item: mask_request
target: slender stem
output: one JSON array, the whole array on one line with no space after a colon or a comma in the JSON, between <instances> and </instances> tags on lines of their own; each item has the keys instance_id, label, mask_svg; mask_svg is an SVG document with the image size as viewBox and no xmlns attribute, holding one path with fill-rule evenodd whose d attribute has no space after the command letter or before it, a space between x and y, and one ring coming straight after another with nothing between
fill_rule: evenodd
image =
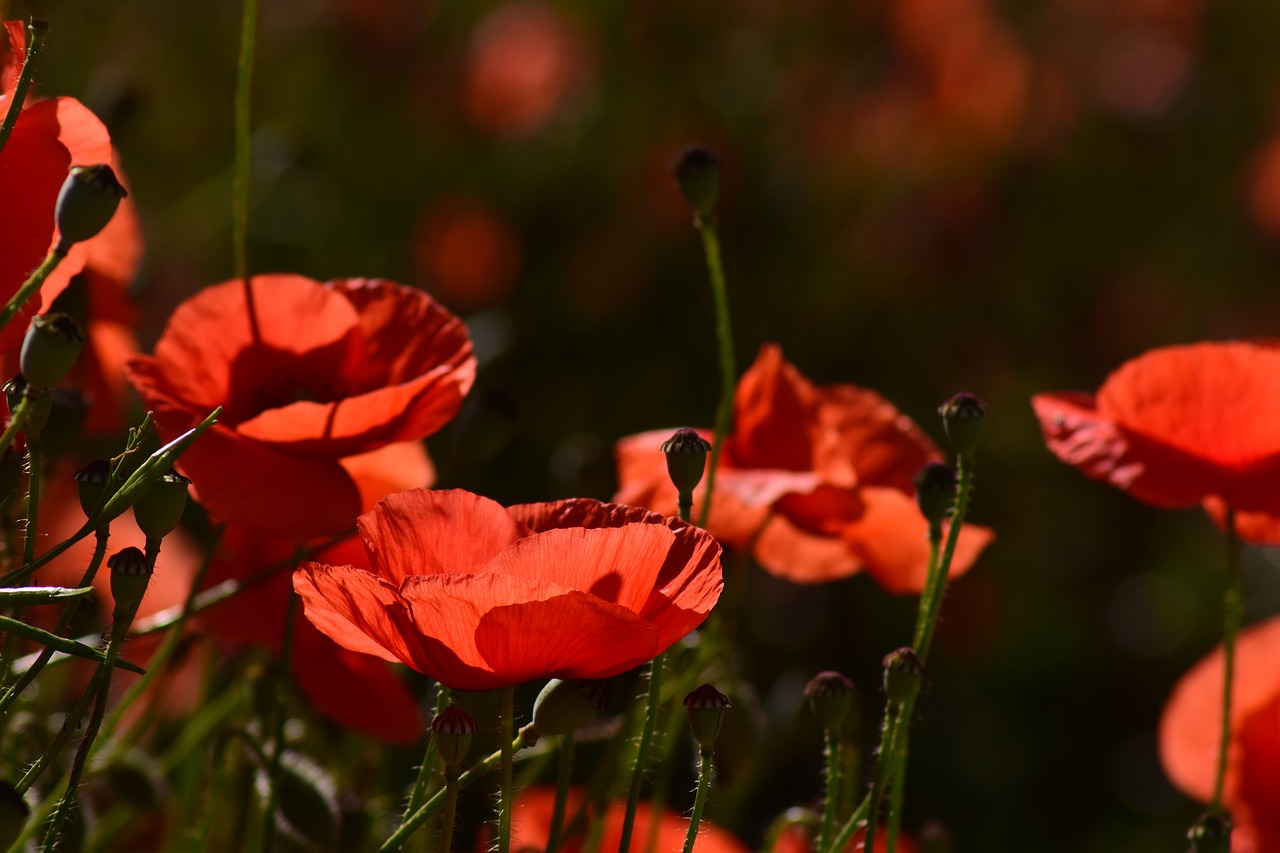
<instances>
[{"instance_id":1,"label":"slender stem","mask_svg":"<svg viewBox=\"0 0 1280 853\"><path fill-rule=\"evenodd\" d=\"M49 274L56 268L66 255L66 249L61 244L49 252L42 263L28 278L0 310L0 328L4 327L22 308L25 304L40 288Z\"/></svg>"},{"instance_id":2,"label":"slender stem","mask_svg":"<svg viewBox=\"0 0 1280 853\"><path fill-rule=\"evenodd\" d=\"M96 678L90 688L83 693L71 712L67 716L53 740L43 753L28 769L15 786L19 793L25 793L38 779L51 760L61 752L78 728L80 721L96 693Z\"/></svg>"},{"instance_id":3,"label":"slender stem","mask_svg":"<svg viewBox=\"0 0 1280 853\"><path fill-rule=\"evenodd\" d=\"M886 708L882 729L881 743L873 775L872 785L867 798L868 806L866 836L864 847L866 853L873 853L875 844L876 830L882 798L889 776L889 770L892 765L892 755L896 748L903 717L902 712L906 703L896 704L890 703Z\"/></svg>"},{"instance_id":4,"label":"slender stem","mask_svg":"<svg viewBox=\"0 0 1280 853\"><path fill-rule=\"evenodd\" d=\"M34 560L37 535L38 514L41 486L41 472L42 462L41 443L36 435L27 435L28 459L28 501L24 544L23 563L30 563Z\"/></svg>"},{"instance_id":5,"label":"slender stem","mask_svg":"<svg viewBox=\"0 0 1280 853\"><path fill-rule=\"evenodd\" d=\"M284 735L288 714L288 696L292 658L293 643L298 612L299 596L291 590L285 620L285 630L281 653L281 664L276 682L276 703L273 739L274 743L268 769L269 781L268 798L264 811L261 850L265 853L270 853L275 844L276 813L279 796L281 762L284 749Z\"/></svg>"},{"instance_id":6,"label":"slender stem","mask_svg":"<svg viewBox=\"0 0 1280 853\"><path fill-rule=\"evenodd\" d=\"M514 686L502 688L500 704L500 737L501 755L499 815L497 853L510 853L511 811L513 796L513 774Z\"/></svg>"},{"instance_id":7,"label":"slender stem","mask_svg":"<svg viewBox=\"0 0 1280 853\"><path fill-rule=\"evenodd\" d=\"M923 618L918 621L913 647L922 664L926 662L937 621L950 568L967 511L973 480L973 461L971 456L963 455L958 458L956 503L950 520L944 549L935 573L935 588L925 611L925 600L921 598L921 614Z\"/></svg>"},{"instance_id":8,"label":"slender stem","mask_svg":"<svg viewBox=\"0 0 1280 853\"><path fill-rule=\"evenodd\" d=\"M18 434L24 428L31 409L30 403L24 394L21 399L16 410L12 415L4 431L0 436L0 453L10 447Z\"/></svg>"},{"instance_id":9,"label":"slender stem","mask_svg":"<svg viewBox=\"0 0 1280 853\"><path fill-rule=\"evenodd\" d=\"M712 772L712 765L713 751L707 747L703 747L700 752L699 775L697 790L684 845L683 853L693 853L694 846L697 838L698 829L707 798ZM654 820L659 819L655 815Z\"/></svg>"},{"instance_id":10,"label":"slender stem","mask_svg":"<svg viewBox=\"0 0 1280 853\"><path fill-rule=\"evenodd\" d=\"M32 21L27 27L29 36L26 56L7 111L2 124L0 124L0 150L2 150L16 125L19 115L22 110L33 76L36 60L41 52L48 30L49 25L47 21L36 22Z\"/></svg>"},{"instance_id":11,"label":"slender stem","mask_svg":"<svg viewBox=\"0 0 1280 853\"><path fill-rule=\"evenodd\" d=\"M457 765L451 765L445 768L445 810L442 821L440 849L448 853L452 850L452 843L459 787L459 770Z\"/></svg>"},{"instance_id":12,"label":"slender stem","mask_svg":"<svg viewBox=\"0 0 1280 853\"><path fill-rule=\"evenodd\" d=\"M252 294L248 286L247 240L248 228L251 144L250 129L252 79L256 38L257 0L244 0L243 4L234 106L234 148L232 202L232 244L234 277L245 281L250 310L249 316L255 339L259 338L256 314L253 310Z\"/></svg>"},{"instance_id":13,"label":"slender stem","mask_svg":"<svg viewBox=\"0 0 1280 853\"><path fill-rule=\"evenodd\" d=\"M660 702L665 654L659 654L650 663L648 670L648 689L641 737L633 770L619 848L619 853L629 853L640 796L640 791L656 724L657 713Z\"/></svg>"},{"instance_id":14,"label":"slender stem","mask_svg":"<svg viewBox=\"0 0 1280 853\"><path fill-rule=\"evenodd\" d=\"M419 808L424 800L434 768L437 751L437 739L433 736L428 738L425 754L413 787L410 794L401 820L405 820ZM444 685L436 683L436 699L433 719L440 716L448 707L450 696L450 689Z\"/></svg>"},{"instance_id":15,"label":"slender stem","mask_svg":"<svg viewBox=\"0 0 1280 853\"><path fill-rule=\"evenodd\" d=\"M832 729L827 729L825 733L826 749L826 777L825 794L821 822L817 842L817 851L825 850L833 831L839 799L842 764L840 742L837 733Z\"/></svg>"},{"instance_id":16,"label":"slender stem","mask_svg":"<svg viewBox=\"0 0 1280 853\"><path fill-rule=\"evenodd\" d=\"M1240 541L1236 525L1235 510L1228 508L1225 519L1226 535L1226 581L1223 594L1223 622L1224 626L1223 647L1224 654L1223 683L1218 755L1214 781L1213 795L1210 807L1212 811L1219 812L1223 811L1223 797L1231 734L1231 718L1236 639L1242 619L1242 578L1240 558Z\"/></svg>"},{"instance_id":17,"label":"slender stem","mask_svg":"<svg viewBox=\"0 0 1280 853\"><path fill-rule=\"evenodd\" d=\"M554 806L545 853L556 853L561 842L571 780L574 754L574 738L572 733L562 736Z\"/></svg>"},{"instance_id":18,"label":"slender stem","mask_svg":"<svg viewBox=\"0 0 1280 853\"><path fill-rule=\"evenodd\" d=\"M715 433L706 479L706 488L699 517L699 525L705 529L708 525L717 468L721 451L728 432L736 383L736 370L726 286L718 237L713 218L698 216L694 218L701 237L712 288L716 317L716 329L721 377L721 393L716 412Z\"/></svg>"},{"instance_id":19,"label":"slender stem","mask_svg":"<svg viewBox=\"0 0 1280 853\"><path fill-rule=\"evenodd\" d=\"M76 798L76 793L82 777L88 756L99 732L109 695L111 669L105 666L98 671L100 678L95 680L96 690L91 690L96 696L93 710L86 734L76 752L63 796L51 819L45 835L43 849L44 853L53 853L59 846L58 842L62 823L73 808Z\"/></svg>"},{"instance_id":20,"label":"slender stem","mask_svg":"<svg viewBox=\"0 0 1280 853\"><path fill-rule=\"evenodd\" d=\"M896 853L897 841L900 829L906 783L907 759L909 753L910 725L903 725L900 737L902 745L896 752L894 765L890 770L889 780L890 798L886 845L886 853ZM909 704L914 705L914 696Z\"/></svg>"}]
</instances>

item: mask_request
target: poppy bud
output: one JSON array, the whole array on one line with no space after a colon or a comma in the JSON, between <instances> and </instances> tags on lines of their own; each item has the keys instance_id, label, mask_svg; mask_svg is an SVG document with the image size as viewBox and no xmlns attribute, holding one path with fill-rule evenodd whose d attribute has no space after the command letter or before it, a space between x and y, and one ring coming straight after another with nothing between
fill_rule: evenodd
<instances>
[{"instance_id":1,"label":"poppy bud","mask_svg":"<svg viewBox=\"0 0 1280 853\"><path fill-rule=\"evenodd\" d=\"M38 28L41 24L46 28L53 15L62 7L64 0L24 0L27 9L32 23Z\"/></svg>"},{"instance_id":2,"label":"poppy bud","mask_svg":"<svg viewBox=\"0 0 1280 853\"><path fill-rule=\"evenodd\" d=\"M477 722L469 713L459 706L451 705L432 720L431 727L439 756L447 767L455 767L460 766L468 751L474 735L478 728Z\"/></svg>"},{"instance_id":3,"label":"poppy bud","mask_svg":"<svg viewBox=\"0 0 1280 853\"><path fill-rule=\"evenodd\" d=\"M142 551L135 547L128 547L118 552L108 559L108 565L111 570L111 592L115 602L113 617L117 622L127 622L131 621L146 591L152 572L152 566Z\"/></svg>"},{"instance_id":4,"label":"poppy bud","mask_svg":"<svg viewBox=\"0 0 1280 853\"><path fill-rule=\"evenodd\" d=\"M923 676L923 664L912 648L902 647L890 653L883 659L884 673L884 691L890 703L899 706L917 693Z\"/></svg>"},{"instance_id":5,"label":"poppy bud","mask_svg":"<svg viewBox=\"0 0 1280 853\"><path fill-rule=\"evenodd\" d=\"M710 684L704 684L687 694L683 701L688 711L690 724L695 738L703 750L710 750L719 731L723 717L724 709L730 706L729 697L719 691Z\"/></svg>"},{"instance_id":6,"label":"poppy bud","mask_svg":"<svg viewBox=\"0 0 1280 853\"><path fill-rule=\"evenodd\" d=\"M957 481L955 470L943 463L932 462L925 465L917 474L914 480L917 502L922 513L932 526L940 526L950 514L954 503Z\"/></svg>"},{"instance_id":7,"label":"poppy bud","mask_svg":"<svg viewBox=\"0 0 1280 853\"><path fill-rule=\"evenodd\" d=\"M702 479L708 454L712 448L711 444L694 430L689 428L681 428L660 446L665 455L668 472L671 480L681 494L690 494Z\"/></svg>"},{"instance_id":8,"label":"poppy bud","mask_svg":"<svg viewBox=\"0 0 1280 853\"><path fill-rule=\"evenodd\" d=\"M30 814L30 809L25 800L10 781L0 781L0 848L7 849L19 838Z\"/></svg>"},{"instance_id":9,"label":"poppy bud","mask_svg":"<svg viewBox=\"0 0 1280 853\"><path fill-rule=\"evenodd\" d=\"M945 402L939 409L943 421L944 429L953 448L962 456L971 454L977 447L984 429L989 409L986 403L978 397L970 393L960 392Z\"/></svg>"},{"instance_id":10,"label":"poppy bud","mask_svg":"<svg viewBox=\"0 0 1280 853\"><path fill-rule=\"evenodd\" d=\"M719 158L709 149L700 145L691 145L681 152L671 166L671 170L684 197L699 217L709 216L712 212L720 190Z\"/></svg>"},{"instance_id":11,"label":"poppy bud","mask_svg":"<svg viewBox=\"0 0 1280 853\"><path fill-rule=\"evenodd\" d=\"M98 459L77 471L74 476L77 482L78 494L81 507L86 516L91 516L95 510L103 503L108 491L108 485L111 473L111 461L104 459Z\"/></svg>"},{"instance_id":12,"label":"poppy bud","mask_svg":"<svg viewBox=\"0 0 1280 853\"><path fill-rule=\"evenodd\" d=\"M1232 823L1227 816L1212 812L1205 812L1187 832L1188 845L1188 853L1230 853L1231 845Z\"/></svg>"},{"instance_id":13,"label":"poppy bud","mask_svg":"<svg viewBox=\"0 0 1280 853\"><path fill-rule=\"evenodd\" d=\"M138 526L149 540L161 540L179 524L185 505L191 480L172 470L155 480L139 498L134 505L134 516Z\"/></svg>"},{"instance_id":14,"label":"poppy bud","mask_svg":"<svg viewBox=\"0 0 1280 853\"><path fill-rule=\"evenodd\" d=\"M535 701L533 711L533 725L540 735L567 735L579 729L608 707L610 698L610 684L608 680L569 680L551 679L543 688Z\"/></svg>"},{"instance_id":15,"label":"poppy bud","mask_svg":"<svg viewBox=\"0 0 1280 853\"><path fill-rule=\"evenodd\" d=\"M840 673L833 671L825 671L817 675L809 682L804 691L813 712L824 730L835 730L841 725L851 710L856 689L852 681Z\"/></svg>"},{"instance_id":16,"label":"poppy bud","mask_svg":"<svg viewBox=\"0 0 1280 853\"><path fill-rule=\"evenodd\" d=\"M29 388L26 378L20 372L7 381L2 389L6 397L7 404L11 413L15 413L25 397L28 408L25 425L23 430L28 436L39 435L47 423L51 410L52 402L49 393Z\"/></svg>"},{"instance_id":17,"label":"poppy bud","mask_svg":"<svg viewBox=\"0 0 1280 853\"><path fill-rule=\"evenodd\" d=\"M22 344L20 355L20 369L30 387L41 390L51 388L67 377L79 356L85 340L83 333L69 315L58 313L33 316Z\"/></svg>"},{"instance_id":18,"label":"poppy bud","mask_svg":"<svg viewBox=\"0 0 1280 853\"><path fill-rule=\"evenodd\" d=\"M64 255L72 244L85 241L97 235L112 218L120 202L128 194L108 164L72 167L60 190L55 209L55 219L60 239L54 251Z\"/></svg>"}]
</instances>

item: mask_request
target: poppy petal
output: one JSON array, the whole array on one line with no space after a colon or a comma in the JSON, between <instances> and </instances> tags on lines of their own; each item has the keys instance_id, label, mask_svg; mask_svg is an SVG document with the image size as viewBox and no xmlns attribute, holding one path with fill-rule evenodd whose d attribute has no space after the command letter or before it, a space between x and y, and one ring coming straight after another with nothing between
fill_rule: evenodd
<instances>
[{"instance_id":1,"label":"poppy petal","mask_svg":"<svg viewBox=\"0 0 1280 853\"><path fill-rule=\"evenodd\" d=\"M851 385L834 385L819 388L815 419L817 426L813 455L813 468L831 483L848 486L856 484L890 487L909 494L914 491L914 477L927 462L941 460L941 455L936 446L914 422L876 392Z\"/></svg>"},{"instance_id":2,"label":"poppy petal","mask_svg":"<svg viewBox=\"0 0 1280 853\"><path fill-rule=\"evenodd\" d=\"M739 380L734 399L734 434L732 448L736 467L771 468L798 471L810 470L813 450L807 425L815 396L813 385L782 357L781 349L776 344L766 344L761 349L756 360Z\"/></svg>"},{"instance_id":3,"label":"poppy petal","mask_svg":"<svg viewBox=\"0 0 1280 853\"><path fill-rule=\"evenodd\" d=\"M386 445L379 449L340 459L339 463L356 484L360 492L362 512L368 512L382 499L393 493L431 486L435 479L435 469L422 441L409 441Z\"/></svg>"},{"instance_id":4,"label":"poppy petal","mask_svg":"<svg viewBox=\"0 0 1280 853\"><path fill-rule=\"evenodd\" d=\"M826 583L853 575L861 569L863 565L841 538L811 534L797 527L780 514L770 518L755 542L753 554L757 562L769 573L795 583L809 584Z\"/></svg>"},{"instance_id":5,"label":"poppy petal","mask_svg":"<svg viewBox=\"0 0 1280 853\"><path fill-rule=\"evenodd\" d=\"M395 587L370 573L350 566L331 566L306 561L293 573L293 588L302 600L306 617L320 632L343 647L359 653L376 656L388 661L410 663L415 656L406 640L408 617Z\"/></svg>"}]
</instances>

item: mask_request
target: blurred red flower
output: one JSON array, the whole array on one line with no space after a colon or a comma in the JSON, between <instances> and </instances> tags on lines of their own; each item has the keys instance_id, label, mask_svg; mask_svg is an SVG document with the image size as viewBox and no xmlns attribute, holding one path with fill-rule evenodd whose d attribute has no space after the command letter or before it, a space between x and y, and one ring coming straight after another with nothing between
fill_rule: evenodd
<instances>
[{"instance_id":1,"label":"blurred red flower","mask_svg":"<svg viewBox=\"0 0 1280 853\"><path fill-rule=\"evenodd\" d=\"M1173 346L1152 350L1126 363L1108 377L1096 395L1074 392L1042 394L1031 398L1049 449L1062 460L1080 469L1085 475L1123 489L1141 501L1160 507L1186 507L1201 503L1219 520L1227 506L1236 510L1239 535L1250 541L1280 541L1280 493L1275 486L1280 468L1280 349L1274 343L1222 342Z\"/></svg>"},{"instance_id":2,"label":"blurred red flower","mask_svg":"<svg viewBox=\"0 0 1280 853\"><path fill-rule=\"evenodd\" d=\"M701 624L718 599L722 584L718 545L702 530L641 510L584 499L506 507L464 491L416 490L390 495L357 523L373 571L350 565L304 564L294 575L294 587L303 600L306 615L319 630L346 648L404 663L449 687L465 690L493 689L541 678L606 678L648 661Z\"/></svg>"},{"instance_id":3,"label":"blurred red flower","mask_svg":"<svg viewBox=\"0 0 1280 853\"><path fill-rule=\"evenodd\" d=\"M438 430L455 414L474 379L475 360L464 324L424 293L384 280L340 279L323 284L294 274L253 276L251 307L243 281L233 281L207 288L176 308L152 356L130 358L126 372L169 436L193 426L217 405L225 406L219 422L183 455L180 467L193 480L200 502L219 520L306 539L348 529L362 506L359 484L344 463L351 458L397 442L418 440Z\"/></svg>"},{"instance_id":4,"label":"blurred red flower","mask_svg":"<svg viewBox=\"0 0 1280 853\"><path fill-rule=\"evenodd\" d=\"M513 806L511 846L513 850L542 850L546 848L554 808L555 790L550 787L534 787L523 790L517 797ZM682 850L689 823L688 818L671 810L665 810L656 815L658 821L656 842L652 849L665 853ZM747 853L748 848L728 832L703 820L699 826L699 836L694 849L700 853ZM595 849L608 851L619 849L626 807L622 801L610 805L605 811L602 837ZM643 840L649 837L656 813L650 803L640 802L636 814L633 838L637 840L633 848L645 849ZM567 853L579 853L584 847L584 835L580 832L563 839L558 849ZM573 817L582 803L583 795L582 789L572 789L569 796L566 820Z\"/></svg>"},{"instance_id":5,"label":"blurred red flower","mask_svg":"<svg viewBox=\"0 0 1280 853\"><path fill-rule=\"evenodd\" d=\"M814 839L799 826L794 824L783 831L769 853L809 853L814 850ZM864 849L866 834L865 828L855 832L844 848L845 853L861 853ZM896 849L905 853L916 853L920 847L908 836L900 833ZM883 830L877 830L877 850L885 850L888 836Z\"/></svg>"},{"instance_id":6,"label":"blurred red flower","mask_svg":"<svg viewBox=\"0 0 1280 853\"><path fill-rule=\"evenodd\" d=\"M106 128L85 106L68 97L25 103L11 134L0 153L0 198L7 200L0 208L0 302L9 299L44 258L54 237L54 211L57 195L71 165L111 162L111 148ZM0 116L8 111L25 53L24 23L11 21L4 23L6 40L0 47ZM42 301L37 294L0 332L0 354L14 348L22 340L29 318L39 310Z\"/></svg>"},{"instance_id":7,"label":"blurred red flower","mask_svg":"<svg viewBox=\"0 0 1280 853\"><path fill-rule=\"evenodd\" d=\"M752 547L755 558L768 572L797 583L822 583L846 577L864 569L891 593L921 590L928 564L927 523L915 503L913 477L926 463L942 459L938 449L913 422L875 392L852 385L815 386L784 358L779 347L768 343L739 382L734 403L734 428L722 452L710 514L710 532L729 547ZM616 449L621 487L614 500L672 515L676 512L676 491L669 478L660 445L672 432L664 429L622 438ZM989 529L967 524L962 531L950 574L954 577L966 571L993 536ZM695 511L700 508L706 480L695 492Z\"/></svg>"},{"instance_id":8,"label":"blurred red flower","mask_svg":"<svg viewBox=\"0 0 1280 853\"><path fill-rule=\"evenodd\" d=\"M1223 799L1236 825L1232 840L1233 853L1266 853L1280 849L1280 666L1280 618L1273 618L1242 631L1237 642L1231 709L1231 736ZM1221 645L1179 680L1166 705L1159 726L1160 757L1166 773L1175 786L1193 798L1208 803L1212 796L1217 758L1223 684L1224 657Z\"/></svg>"}]
</instances>

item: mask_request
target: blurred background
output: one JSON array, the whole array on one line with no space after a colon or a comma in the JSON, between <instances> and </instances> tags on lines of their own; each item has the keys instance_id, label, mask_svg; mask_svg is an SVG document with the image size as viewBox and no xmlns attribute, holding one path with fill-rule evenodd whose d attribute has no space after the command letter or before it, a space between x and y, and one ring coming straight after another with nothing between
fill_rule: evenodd
<instances>
[{"instance_id":1,"label":"blurred background","mask_svg":"<svg viewBox=\"0 0 1280 853\"><path fill-rule=\"evenodd\" d=\"M769 340L816 383L852 382L878 390L940 440L936 406L958 389L979 393L992 408L970 519L996 528L997 540L948 597L913 740L906 826L943 820L963 851L1172 851L1201 809L1165 783L1157 760L1155 726L1173 681L1216 643L1223 541L1199 511L1159 512L1084 478L1045 451L1027 399L1038 390L1094 389L1115 366L1150 347L1192 340L1275 336L1280 317L1280 4L1251 0L1214 4L1201 0L863 0L442 3L438 0L275 0L262 4L254 81L251 270L390 278L424 288L467 319L482 361L478 383L455 426L430 440L442 486L468 488L507 503L614 493L613 441L641 429L712 424L718 389L712 307L699 242L666 166L685 144L703 142L722 156L724 179L719 215L740 371ZM148 347L179 300L230 275L230 175L239 3L68 2L52 30L36 83L42 95L73 94L105 119L118 146L147 235L148 253L136 290ZM772 815L820 795L821 741L800 693L815 672L838 668L859 684L869 732L878 724L880 657L910 639L915 601L891 597L863 576L820 587L792 587L741 561L729 581L743 596L739 665L757 700L737 717L712 818L755 845ZM1246 548L1247 622L1280 611L1275 555Z\"/></svg>"}]
</instances>

